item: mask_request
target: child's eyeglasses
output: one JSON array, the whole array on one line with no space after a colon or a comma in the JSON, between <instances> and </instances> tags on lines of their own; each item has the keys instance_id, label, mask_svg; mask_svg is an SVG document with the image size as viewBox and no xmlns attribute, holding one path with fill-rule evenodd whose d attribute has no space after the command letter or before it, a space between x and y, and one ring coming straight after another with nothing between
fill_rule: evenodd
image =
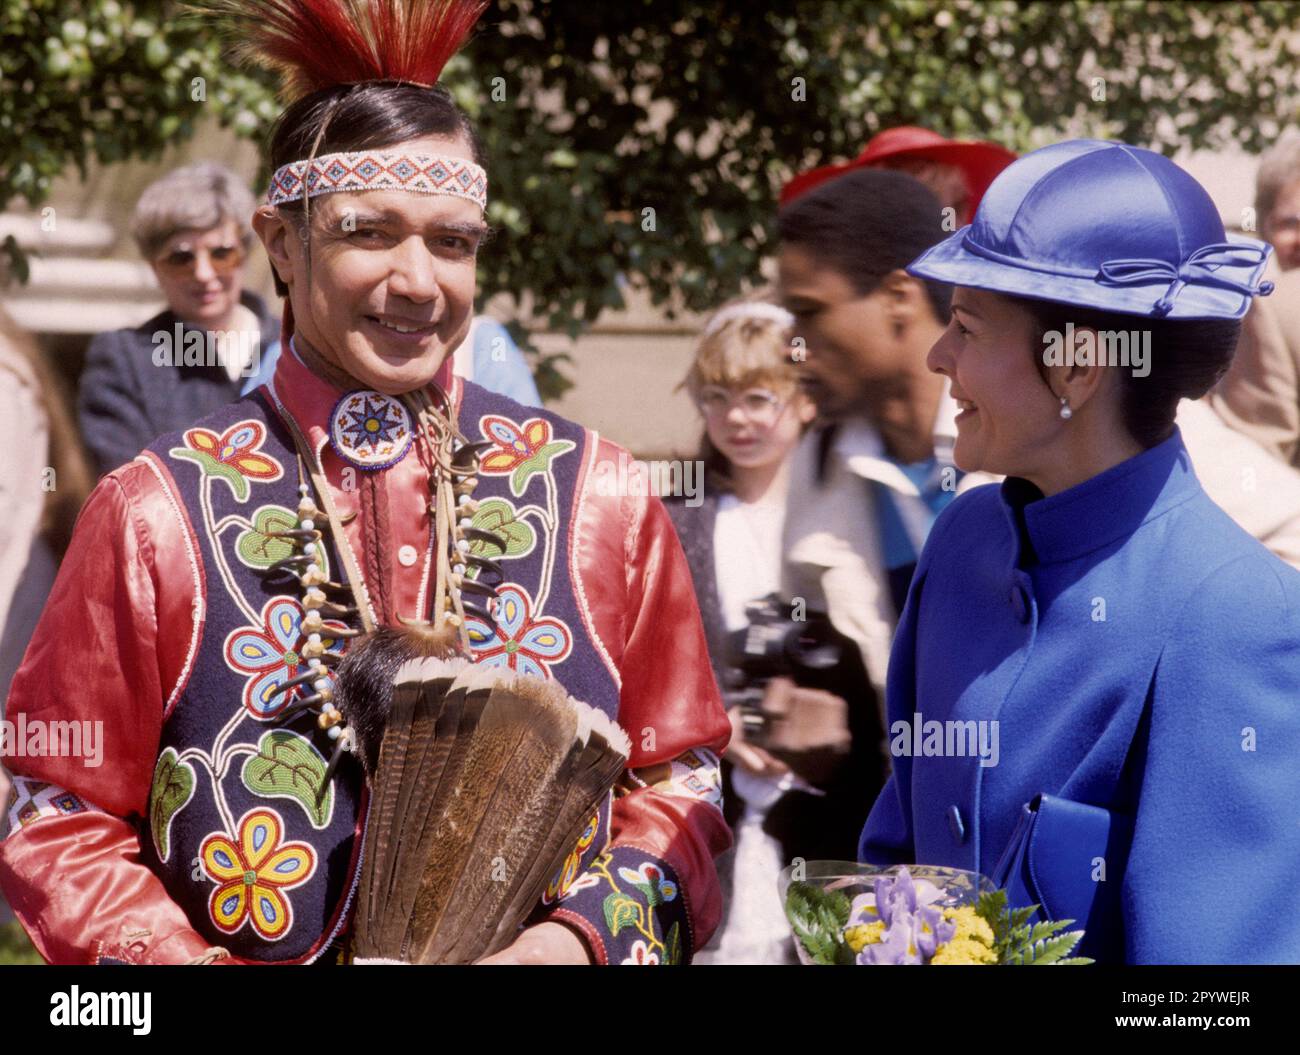
<instances>
[{"instance_id":1,"label":"child's eyeglasses","mask_svg":"<svg viewBox=\"0 0 1300 1055\"><path fill-rule=\"evenodd\" d=\"M700 390L696 400L697 406L705 417L723 417L737 404L746 418L758 425L770 425L778 419L786 402L776 394L766 389L756 388L733 394L730 390L715 386L708 386Z\"/></svg>"}]
</instances>

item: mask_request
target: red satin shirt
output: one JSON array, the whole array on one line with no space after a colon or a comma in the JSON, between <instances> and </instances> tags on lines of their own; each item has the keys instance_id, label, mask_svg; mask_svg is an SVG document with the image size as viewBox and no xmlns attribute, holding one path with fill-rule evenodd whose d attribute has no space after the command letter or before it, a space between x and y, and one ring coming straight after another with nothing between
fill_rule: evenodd
<instances>
[{"instance_id":1,"label":"red satin shirt","mask_svg":"<svg viewBox=\"0 0 1300 1055\"><path fill-rule=\"evenodd\" d=\"M9 756L4 764L23 786L11 792L10 807L28 795L25 815L0 842L0 886L43 957L55 963L88 963L106 956L138 963L182 963L201 956L209 947L141 858L141 821L145 818L162 725L185 683L204 617L204 569L190 549L178 512L147 455L103 478L81 513L67 557L8 698L6 720L102 721L103 762L88 768L82 758ZM592 631L620 680L619 720L634 744L630 769L657 767L694 748L724 749L730 728L718 697L685 557L658 498L599 495L588 476L575 525L574 577L586 599ZM321 455L326 477L381 624L417 616L428 593L428 482L417 458L343 482L348 468L327 444L326 422L341 393L285 351L272 382L273 393ZM633 845L660 856L676 870L689 907L695 948L705 945L720 919L721 899L713 858L731 844L720 809L648 777L646 785L614 801L610 846ZM435 381L458 402L461 387L447 360ZM60 788L72 793L88 808L66 813L56 806ZM596 458L618 462L620 447L599 439ZM581 920L567 918L561 905L555 916L588 933Z\"/></svg>"}]
</instances>

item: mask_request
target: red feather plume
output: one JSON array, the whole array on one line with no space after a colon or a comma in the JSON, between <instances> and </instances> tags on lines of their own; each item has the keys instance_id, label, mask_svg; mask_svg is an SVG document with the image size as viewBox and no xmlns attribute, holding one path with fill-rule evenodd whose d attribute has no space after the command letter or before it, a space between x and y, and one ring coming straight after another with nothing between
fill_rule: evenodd
<instances>
[{"instance_id":1,"label":"red feather plume","mask_svg":"<svg viewBox=\"0 0 1300 1055\"><path fill-rule=\"evenodd\" d=\"M211 0L190 5L198 10L220 17L235 40L233 50L236 56L276 70L282 76L282 94L287 102L334 85L375 80L397 80L428 86L436 84L447 62L460 48L488 4L486 0Z\"/></svg>"}]
</instances>

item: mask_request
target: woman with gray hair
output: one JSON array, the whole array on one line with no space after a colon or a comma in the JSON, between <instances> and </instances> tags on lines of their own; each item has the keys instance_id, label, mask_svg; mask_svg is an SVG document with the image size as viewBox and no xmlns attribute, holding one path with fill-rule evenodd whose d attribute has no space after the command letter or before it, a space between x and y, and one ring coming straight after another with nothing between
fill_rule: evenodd
<instances>
[{"instance_id":1,"label":"woman with gray hair","mask_svg":"<svg viewBox=\"0 0 1300 1055\"><path fill-rule=\"evenodd\" d=\"M1241 339L1231 367L1210 397L1210 404L1230 426L1254 440L1292 467L1300 470L1300 129L1289 129L1262 155L1257 173L1255 207L1260 236L1275 247L1266 277L1277 285L1273 296L1252 306L1245 319Z\"/></svg>"},{"instance_id":2,"label":"woman with gray hair","mask_svg":"<svg viewBox=\"0 0 1300 1055\"><path fill-rule=\"evenodd\" d=\"M1260 235L1273 245L1277 264L1283 272L1300 266L1300 130L1291 129L1262 155L1257 173L1255 206Z\"/></svg>"},{"instance_id":3,"label":"woman with gray hair","mask_svg":"<svg viewBox=\"0 0 1300 1055\"><path fill-rule=\"evenodd\" d=\"M243 290L243 264L253 237L249 221L255 207L250 190L236 174L217 164L204 162L175 169L146 188L136 206L131 225L132 237L157 278L169 307L137 327L98 334L91 343L80 385L79 414L84 437L102 475L127 462L158 435L198 419L241 396L245 379L255 374L263 354L279 339L279 324L259 297Z\"/></svg>"}]
</instances>

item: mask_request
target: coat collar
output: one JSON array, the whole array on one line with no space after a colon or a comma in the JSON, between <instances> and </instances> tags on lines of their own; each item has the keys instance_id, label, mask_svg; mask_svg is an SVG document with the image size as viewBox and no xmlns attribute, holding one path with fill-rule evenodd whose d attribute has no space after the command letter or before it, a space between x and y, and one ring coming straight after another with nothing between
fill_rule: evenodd
<instances>
[{"instance_id":1,"label":"coat collar","mask_svg":"<svg viewBox=\"0 0 1300 1055\"><path fill-rule=\"evenodd\" d=\"M300 359L293 343L293 337L289 337L278 358L271 386L275 398L292 416L307 437L313 449L319 452L328 439L330 418L344 391L313 373ZM443 391L450 393L454 406L459 397L458 385L454 384L452 369L453 356L448 354L440 366L433 383Z\"/></svg>"},{"instance_id":2,"label":"coat collar","mask_svg":"<svg viewBox=\"0 0 1300 1055\"><path fill-rule=\"evenodd\" d=\"M868 419L859 417L846 422L839 431L831 449L832 456L843 461L847 468L857 476L883 484L898 492L915 497L919 495L917 487L888 455L878 429ZM941 466L952 465L952 453L956 435L955 418L959 410L949 391L949 380L945 378L932 432L936 462Z\"/></svg>"},{"instance_id":3,"label":"coat collar","mask_svg":"<svg viewBox=\"0 0 1300 1055\"><path fill-rule=\"evenodd\" d=\"M1172 436L1161 443L1059 494L1044 498L1037 487L1025 479L1009 476L1000 486L1002 506L1017 539L1041 564L1073 560L1132 535L1142 526L1202 492L1180 433L1176 427Z\"/></svg>"}]
</instances>

